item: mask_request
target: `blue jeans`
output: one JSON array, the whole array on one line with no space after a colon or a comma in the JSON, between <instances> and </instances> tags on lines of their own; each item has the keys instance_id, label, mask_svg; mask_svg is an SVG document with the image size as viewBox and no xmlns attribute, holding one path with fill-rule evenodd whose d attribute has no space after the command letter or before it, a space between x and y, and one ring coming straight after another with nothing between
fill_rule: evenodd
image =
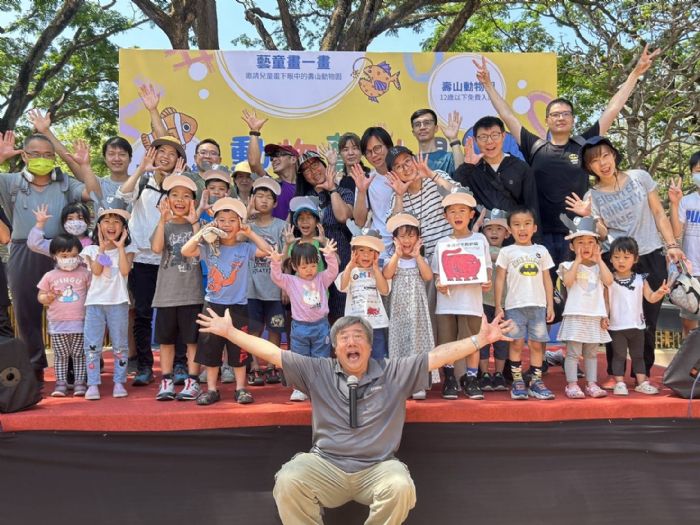
<instances>
[{"instance_id":1,"label":"blue jeans","mask_svg":"<svg viewBox=\"0 0 700 525\"><path fill-rule=\"evenodd\" d=\"M304 322L292 320L291 327L291 342L290 349L294 352L301 355L312 357L329 357L331 349L330 340L330 329L328 321L325 318L315 322Z\"/></svg>"},{"instance_id":2,"label":"blue jeans","mask_svg":"<svg viewBox=\"0 0 700 525\"><path fill-rule=\"evenodd\" d=\"M86 363L87 367L87 385L101 385L100 370L100 359L102 352L106 326L108 328L114 356L114 383L126 383L127 375L128 349L128 315L129 307L128 302L116 305L91 305L86 307L84 331Z\"/></svg>"},{"instance_id":3,"label":"blue jeans","mask_svg":"<svg viewBox=\"0 0 700 525\"><path fill-rule=\"evenodd\" d=\"M373 341L371 354L371 358L377 360L384 359L388 357L388 353L387 328L378 328L373 330Z\"/></svg>"}]
</instances>

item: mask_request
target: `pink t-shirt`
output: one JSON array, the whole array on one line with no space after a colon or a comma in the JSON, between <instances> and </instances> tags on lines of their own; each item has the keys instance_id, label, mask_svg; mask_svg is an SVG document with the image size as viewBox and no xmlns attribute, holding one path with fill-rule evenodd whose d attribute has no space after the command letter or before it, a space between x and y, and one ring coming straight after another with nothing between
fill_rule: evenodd
<instances>
[{"instance_id":1,"label":"pink t-shirt","mask_svg":"<svg viewBox=\"0 0 700 525\"><path fill-rule=\"evenodd\" d=\"M85 317L85 301L91 278L91 273L82 265L72 271L67 271L55 269L46 273L36 287L43 292L54 292L56 298L48 307L47 318L50 323L65 321L82 321Z\"/></svg>"}]
</instances>

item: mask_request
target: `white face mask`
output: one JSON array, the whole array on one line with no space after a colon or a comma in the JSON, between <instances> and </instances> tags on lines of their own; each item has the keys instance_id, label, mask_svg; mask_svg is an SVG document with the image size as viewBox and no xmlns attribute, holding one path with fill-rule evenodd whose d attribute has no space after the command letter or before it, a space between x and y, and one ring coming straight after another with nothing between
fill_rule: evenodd
<instances>
[{"instance_id":1,"label":"white face mask","mask_svg":"<svg viewBox=\"0 0 700 525\"><path fill-rule=\"evenodd\" d=\"M68 271L72 271L78 267L80 263L80 257L71 257L69 258L56 258L57 267L61 270Z\"/></svg>"},{"instance_id":2,"label":"white face mask","mask_svg":"<svg viewBox=\"0 0 700 525\"><path fill-rule=\"evenodd\" d=\"M692 178L693 182L696 186L696 187L700 188L700 172L696 172L692 174Z\"/></svg>"},{"instance_id":3,"label":"white face mask","mask_svg":"<svg viewBox=\"0 0 700 525\"><path fill-rule=\"evenodd\" d=\"M64 228L66 232L72 235L78 236L84 234L87 229L87 224L84 220L80 219L78 220L69 220L64 223Z\"/></svg>"}]
</instances>

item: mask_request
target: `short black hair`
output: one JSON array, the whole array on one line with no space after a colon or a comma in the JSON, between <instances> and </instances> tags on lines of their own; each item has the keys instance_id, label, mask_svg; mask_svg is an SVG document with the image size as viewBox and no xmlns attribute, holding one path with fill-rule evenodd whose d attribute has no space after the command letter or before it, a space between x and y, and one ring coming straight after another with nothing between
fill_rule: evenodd
<instances>
[{"instance_id":1,"label":"short black hair","mask_svg":"<svg viewBox=\"0 0 700 525\"><path fill-rule=\"evenodd\" d=\"M79 254L82 250L82 245L77 236L65 233L63 234L59 234L50 241L49 248L49 252L52 257L59 253L72 251L73 249L77 249Z\"/></svg>"},{"instance_id":2,"label":"short black hair","mask_svg":"<svg viewBox=\"0 0 700 525\"><path fill-rule=\"evenodd\" d=\"M418 227L411 225L405 224L395 229L392 233L393 238L395 238L402 233L407 232L405 233L414 232L420 237L420 230Z\"/></svg>"},{"instance_id":3,"label":"short black hair","mask_svg":"<svg viewBox=\"0 0 700 525\"><path fill-rule=\"evenodd\" d=\"M508 225L511 226L511 220L515 214L523 214L530 215L536 223L537 218L533 209L527 206L522 205L518 205L513 208L509 211L508 220Z\"/></svg>"},{"instance_id":4,"label":"short black hair","mask_svg":"<svg viewBox=\"0 0 700 525\"><path fill-rule=\"evenodd\" d=\"M690 158L689 161L689 167L691 171L692 171L694 167L700 164L700 151L696 151L698 152L693 153Z\"/></svg>"},{"instance_id":5,"label":"short black hair","mask_svg":"<svg viewBox=\"0 0 700 525\"><path fill-rule=\"evenodd\" d=\"M473 134L476 138L477 133L479 129L487 129L496 126L500 128L501 132L505 132L505 127L504 123L500 118L493 116L485 116L476 121L476 122L473 126Z\"/></svg>"},{"instance_id":6,"label":"short black hair","mask_svg":"<svg viewBox=\"0 0 700 525\"><path fill-rule=\"evenodd\" d=\"M39 140L47 143L51 145L52 148L55 152L55 148L51 141L46 135L39 133L34 133L25 138L23 144L23 148L26 149L27 145L31 142L35 140Z\"/></svg>"},{"instance_id":7,"label":"short black hair","mask_svg":"<svg viewBox=\"0 0 700 525\"><path fill-rule=\"evenodd\" d=\"M268 193L272 196L274 202L276 203L278 198L278 197L270 188L261 186L260 187L254 188L253 189L252 188L251 195L255 195L257 192L264 191Z\"/></svg>"},{"instance_id":8,"label":"short black hair","mask_svg":"<svg viewBox=\"0 0 700 525\"><path fill-rule=\"evenodd\" d=\"M297 242L292 249L290 257L290 261L294 268L298 268L300 264L309 263L313 263L318 264L320 257L319 251L314 244Z\"/></svg>"},{"instance_id":9,"label":"short black hair","mask_svg":"<svg viewBox=\"0 0 700 525\"><path fill-rule=\"evenodd\" d=\"M346 143L351 142L358 148L361 148L361 141L360 137L356 134L352 132L345 132L340 138L338 142L338 151L345 147Z\"/></svg>"},{"instance_id":10,"label":"short black hair","mask_svg":"<svg viewBox=\"0 0 700 525\"><path fill-rule=\"evenodd\" d=\"M411 126L413 126L413 121L421 116L428 114L432 116L435 124L437 124L438 119L436 113L432 109L425 108L416 110L411 116L410 119Z\"/></svg>"},{"instance_id":11,"label":"short black hair","mask_svg":"<svg viewBox=\"0 0 700 525\"><path fill-rule=\"evenodd\" d=\"M169 198L171 192L176 188L179 187L184 187L182 186L174 186L168 190L166 194ZM193 201L194 200L196 200L196 191L191 190L190 188L185 188L188 189L192 194Z\"/></svg>"},{"instance_id":12,"label":"short black hair","mask_svg":"<svg viewBox=\"0 0 700 525\"><path fill-rule=\"evenodd\" d=\"M211 144L215 146L218 151L219 156L221 152L221 150L220 145L213 139L209 138L205 138L199 142L195 148L195 154L197 154L199 149L201 145L207 144Z\"/></svg>"},{"instance_id":13,"label":"short black hair","mask_svg":"<svg viewBox=\"0 0 700 525\"><path fill-rule=\"evenodd\" d=\"M79 213L83 218L88 225L90 224L91 220L91 215L90 210L87 205L81 202L77 202L68 204L62 209L60 217L61 227L66 221L69 214L75 213Z\"/></svg>"},{"instance_id":14,"label":"short black hair","mask_svg":"<svg viewBox=\"0 0 700 525\"><path fill-rule=\"evenodd\" d=\"M108 147L111 147L123 150L127 153L130 159L132 158L133 154L132 146L127 140L122 137L118 136L113 136L106 140L102 147L102 154L105 158Z\"/></svg>"},{"instance_id":15,"label":"short black hair","mask_svg":"<svg viewBox=\"0 0 700 525\"><path fill-rule=\"evenodd\" d=\"M219 182L226 184L228 190L229 189L230 191L230 184L224 180L216 178L210 178L212 179L207 179L205 182L205 188L208 188L209 184L214 181Z\"/></svg>"},{"instance_id":16,"label":"short black hair","mask_svg":"<svg viewBox=\"0 0 700 525\"><path fill-rule=\"evenodd\" d=\"M570 100L563 98L559 97L561 98L556 98L549 102L546 107L546 116L549 116L550 110L553 105L558 104L564 104L568 105L573 115L574 113L574 106L572 102Z\"/></svg>"},{"instance_id":17,"label":"short black hair","mask_svg":"<svg viewBox=\"0 0 700 525\"><path fill-rule=\"evenodd\" d=\"M622 236L624 237L619 237L614 240L613 241L610 246L610 252L611 256L617 251L632 254L636 259L639 255L639 250L638 245L635 239L631 237Z\"/></svg>"},{"instance_id":18,"label":"short black hair","mask_svg":"<svg viewBox=\"0 0 700 525\"><path fill-rule=\"evenodd\" d=\"M384 128L380 127L370 127L365 130L362 136L360 144L360 148L363 154L365 154L367 150L367 145L369 141L372 137L377 138L388 149L394 146L393 140L388 132Z\"/></svg>"},{"instance_id":19,"label":"short black hair","mask_svg":"<svg viewBox=\"0 0 700 525\"><path fill-rule=\"evenodd\" d=\"M104 215L100 216L97 220L96 225L92 233L92 238L93 244L98 245L99 243L99 224L105 217L109 215L113 215L119 218L122 223L122 227L127 230L127 236L125 242L125 246L130 245L131 241L130 233L128 229L128 222L125 218L120 215L114 214L107 211Z\"/></svg>"}]
</instances>

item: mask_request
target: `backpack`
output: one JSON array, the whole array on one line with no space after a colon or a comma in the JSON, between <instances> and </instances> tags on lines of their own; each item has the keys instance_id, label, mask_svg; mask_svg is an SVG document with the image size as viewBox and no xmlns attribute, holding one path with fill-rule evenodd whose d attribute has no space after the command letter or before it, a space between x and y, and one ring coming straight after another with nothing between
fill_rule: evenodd
<instances>
[{"instance_id":1,"label":"backpack","mask_svg":"<svg viewBox=\"0 0 700 525\"><path fill-rule=\"evenodd\" d=\"M678 263L669 265L669 289L670 287L669 299L671 303L692 314L698 314L700 311L700 282L690 274L684 262L681 259Z\"/></svg>"},{"instance_id":2,"label":"backpack","mask_svg":"<svg viewBox=\"0 0 700 525\"><path fill-rule=\"evenodd\" d=\"M534 158L537 153L545 146L548 141L544 139L539 139L534 142L531 148L529 157L531 162ZM581 135L575 135L569 138L581 147L586 143L586 139Z\"/></svg>"}]
</instances>

